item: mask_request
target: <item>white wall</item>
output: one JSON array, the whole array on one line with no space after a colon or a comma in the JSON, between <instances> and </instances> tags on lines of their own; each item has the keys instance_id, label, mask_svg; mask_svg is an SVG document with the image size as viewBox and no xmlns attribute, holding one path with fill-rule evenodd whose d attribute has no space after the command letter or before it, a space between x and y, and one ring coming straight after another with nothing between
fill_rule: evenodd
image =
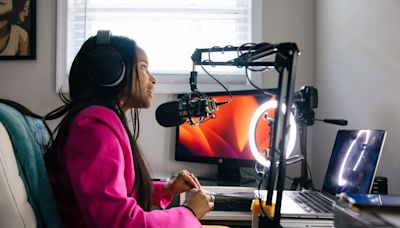
<instances>
[{"instance_id":1,"label":"white wall","mask_svg":"<svg viewBox=\"0 0 400 228\"><path fill-rule=\"evenodd\" d=\"M57 95L54 91L55 85L55 72L56 0L39 0L37 4L37 59L26 61L0 61L0 97L12 99L25 105L39 114L44 114L57 107L61 104ZM297 88L304 84L311 84L313 80L313 40L314 34L313 27L314 15L313 0L264 0L263 33L264 41L271 42L284 42L289 41L297 43L303 55L299 59L297 73ZM198 174L210 174L216 172L216 166L183 162L176 162L173 157L175 130L158 126L154 117L155 108L161 103L174 99L174 95L157 94L152 109L142 110L140 143L150 165L153 174L157 176L166 176L175 171L185 168L193 171ZM265 78L264 86L271 87L269 79Z\"/></svg>"},{"instance_id":2,"label":"white wall","mask_svg":"<svg viewBox=\"0 0 400 228\"><path fill-rule=\"evenodd\" d=\"M400 123L397 111L400 111L400 104L398 92L398 86L400 82L400 1L396 0L369 1L361 0L348 1L344 0L316 0L316 72L316 85L319 90L319 107L316 114L322 118L346 118L349 122L348 129L361 129L372 128L389 130L377 174L389 177L389 193L400 193L400 180L398 175L400 168L400 139ZM325 172L335 136L338 127L325 124L316 124L314 131L315 135L314 140L313 172L318 185L321 186L323 176Z\"/></svg>"},{"instance_id":3,"label":"white wall","mask_svg":"<svg viewBox=\"0 0 400 228\"><path fill-rule=\"evenodd\" d=\"M55 43L56 29L55 25L56 17L56 1L49 0L37 1L37 43L36 47L37 53L37 60L0 61L0 97L12 99L21 103L39 113L45 113L50 109L57 106L59 100L57 96L54 92L55 76Z\"/></svg>"},{"instance_id":4,"label":"white wall","mask_svg":"<svg viewBox=\"0 0 400 228\"><path fill-rule=\"evenodd\" d=\"M297 59L296 77L295 90L297 91L302 85L313 85L314 77L314 15L314 0L269 0L264 1L263 18L263 35L264 41L272 43L289 42L295 42L300 50L301 54ZM277 77L273 77L277 74L272 72L268 72L264 74L263 83L263 87L270 88L276 86ZM308 161L311 165L312 161L313 148L311 146L313 134L313 128L308 128L308 146L307 151ZM287 166L287 175L291 177L296 177L300 176L300 163ZM300 153L298 144L293 153ZM286 185L291 184L290 181L286 181Z\"/></svg>"}]
</instances>

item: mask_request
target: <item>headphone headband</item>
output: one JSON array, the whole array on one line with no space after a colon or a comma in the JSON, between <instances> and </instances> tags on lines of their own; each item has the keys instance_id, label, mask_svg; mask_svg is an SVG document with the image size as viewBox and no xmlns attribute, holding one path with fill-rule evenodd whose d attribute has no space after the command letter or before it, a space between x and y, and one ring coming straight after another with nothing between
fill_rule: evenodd
<instances>
[{"instance_id":1,"label":"headphone headband","mask_svg":"<svg viewBox=\"0 0 400 228\"><path fill-rule=\"evenodd\" d=\"M111 32L107 30L98 30L96 38L96 43L92 50L90 50L87 56L87 65L88 73L90 77L97 85L105 87L112 87L117 85L123 80L125 73L125 65L121 55L119 51L111 45Z\"/></svg>"},{"instance_id":2,"label":"headphone headband","mask_svg":"<svg viewBox=\"0 0 400 228\"><path fill-rule=\"evenodd\" d=\"M111 31L107 30L100 30L97 32L96 43L97 45L110 44L111 36L112 36Z\"/></svg>"}]
</instances>

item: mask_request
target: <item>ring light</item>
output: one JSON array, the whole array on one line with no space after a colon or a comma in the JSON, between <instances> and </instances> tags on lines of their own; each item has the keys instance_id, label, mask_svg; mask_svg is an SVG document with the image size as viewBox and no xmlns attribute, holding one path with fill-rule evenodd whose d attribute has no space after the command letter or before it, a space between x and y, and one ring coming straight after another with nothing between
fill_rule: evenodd
<instances>
[{"instance_id":1,"label":"ring light","mask_svg":"<svg viewBox=\"0 0 400 228\"><path fill-rule=\"evenodd\" d=\"M267 110L272 109L276 109L277 105L277 100L269 100L260 106L253 115L250 123L249 132L249 141L250 149L255 159L262 165L266 167L270 167L271 163L266 157L262 156L257 147L256 142L256 128L258 123L260 119ZM290 113L289 121L290 125L289 130L289 140L286 153L286 159L290 157L294 149L296 140L297 133L297 129L293 113ZM283 103L282 110L284 114L286 111L286 107Z\"/></svg>"}]
</instances>

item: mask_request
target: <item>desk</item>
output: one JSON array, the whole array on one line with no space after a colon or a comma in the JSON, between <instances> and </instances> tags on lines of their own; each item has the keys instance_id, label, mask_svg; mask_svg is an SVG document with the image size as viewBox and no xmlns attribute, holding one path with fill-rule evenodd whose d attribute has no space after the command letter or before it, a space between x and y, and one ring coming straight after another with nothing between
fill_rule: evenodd
<instances>
[{"instance_id":1,"label":"desk","mask_svg":"<svg viewBox=\"0 0 400 228\"><path fill-rule=\"evenodd\" d=\"M202 224L215 225L224 225L232 227L247 227L258 228L258 216L252 213L249 207L249 211L246 212L242 211L212 211L206 214L201 220ZM281 218L281 225L284 227L302 227L306 228L315 227L333 227L333 220L315 219L303 219L285 218ZM227 193L246 192L250 193L257 189L254 187L241 187L233 186L235 187L217 186L204 186L204 189L216 193ZM185 201L185 193L180 194L180 205Z\"/></svg>"},{"instance_id":2,"label":"desk","mask_svg":"<svg viewBox=\"0 0 400 228\"><path fill-rule=\"evenodd\" d=\"M285 218L281 218L281 226L285 228L310 228L315 227L323 228L334 227L333 222L332 220L311 219L303 219ZM254 228L259 228L258 220L258 215L254 214L253 214L251 227Z\"/></svg>"},{"instance_id":3,"label":"desk","mask_svg":"<svg viewBox=\"0 0 400 228\"><path fill-rule=\"evenodd\" d=\"M291 201L285 201L285 197L282 200L282 206L281 210L286 211L287 214L281 214L280 225L283 227L299 228L322 227L334 227L333 219L318 218L314 218L306 217L306 218L295 216L296 215L289 212L295 211L298 206ZM253 212L252 219L252 228L259 228L259 214L261 214L260 204L259 206L258 200L253 201L252 208ZM265 190L261 190L261 197L265 200L267 191ZM265 204L263 207L267 214L273 214L273 210L272 212L265 208ZM275 202L276 196L276 192L274 191L273 197L272 201Z\"/></svg>"},{"instance_id":4,"label":"desk","mask_svg":"<svg viewBox=\"0 0 400 228\"><path fill-rule=\"evenodd\" d=\"M212 211L206 214L201 220L202 224L213 225L217 224L222 225L233 227L250 227L252 220L252 214L249 207L247 212L243 211ZM251 193L257 188L253 187L226 186L203 186L204 189L213 193L235 193L239 192L244 193ZM180 196L180 204L184 204L186 194L182 193Z\"/></svg>"},{"instance_id":5,"label":"desk","mask_svg":"<svg viewBox=\"0 0 400 228\"><path fill-rule=\"evenodd\" d=\"M334 218L335 226L340 228L351 227L355 227L359 228L364 227L400 227L400 209L398 208L373 207L361 209L357 209L353 208L346 202L340 202L335 203L333 207L334 211Z\"/></svg>"}]
</instances>

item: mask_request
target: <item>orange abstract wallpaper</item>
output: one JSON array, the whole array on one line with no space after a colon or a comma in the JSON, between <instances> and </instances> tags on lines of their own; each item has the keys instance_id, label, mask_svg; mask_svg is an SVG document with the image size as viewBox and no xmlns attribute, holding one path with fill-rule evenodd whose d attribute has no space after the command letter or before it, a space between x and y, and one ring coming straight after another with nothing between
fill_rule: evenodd
<instances>
[{"instance_id":1,"label":"orange abstract wallpaper","mask_svg":"<svg viewBox=\"0 0 400 228\"><path fill-rule=\"evenodd\" d=\"M187 123L182 124L179 128L178 143L178 152L186 156L195 156L208 157L227 158L245 160L254 160L249 147L248 138L248 132L251 119L254 113L260 105L272 98L263 94L252 95L234 95L231 103L222 106L215 113L217 118L206 121L199 126L193 126ZM256 130L256 142L260 150L269 146L269 141L270 129L267 121L261 118L258 123ZM228 100L230 96L211 96L219 102ZM272 111L268 116L273 116L275 111Z\"/></svg>"}]
</instances>

